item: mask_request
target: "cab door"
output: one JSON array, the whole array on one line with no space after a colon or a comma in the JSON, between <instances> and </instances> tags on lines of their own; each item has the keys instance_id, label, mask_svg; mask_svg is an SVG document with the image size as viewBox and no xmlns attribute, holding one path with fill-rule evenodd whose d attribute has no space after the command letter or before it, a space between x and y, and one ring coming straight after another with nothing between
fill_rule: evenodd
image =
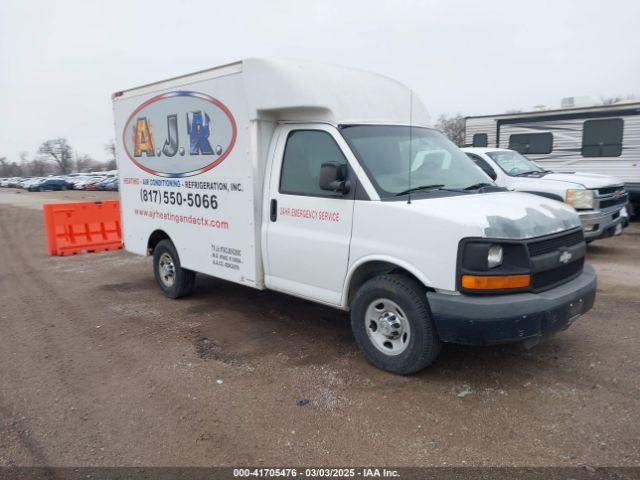
<instances>
[{"instance_id":1,"label":"cab door","mask_svg":"<svg viewBox=\"0 0 640 480\"><path fill-rule=\"evenodd\" d=\"M348 266L354 203L355 177L345 154L348 150L347 144L334 127L320 124L281 125L272 163L269 187L266 238L265 284L269 288L330 304L340 305L342 290ZM343 167L346 180L351 184L348 192L344 193L322 190L319 185L320 169L324 162L337 162Z\"/></svg>"}]
</instances>

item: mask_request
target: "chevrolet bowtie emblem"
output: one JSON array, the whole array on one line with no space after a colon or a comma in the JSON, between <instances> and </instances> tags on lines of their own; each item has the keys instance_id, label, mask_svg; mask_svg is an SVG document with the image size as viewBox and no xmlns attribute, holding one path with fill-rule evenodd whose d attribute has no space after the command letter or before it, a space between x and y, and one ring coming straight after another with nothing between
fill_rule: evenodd
<instances>
[{"instance_id":1,"label":"chevrolet bowtie emblem","mask_svg":"<svg viewBox=\"0 0 640 480\"><path fill-rule=\"evenodd\" d=\"M566 264L571 260L573 255L568 251L563 251L559 257L559 259L558 259L561 264Z\"/></svg>"}]
</instances>

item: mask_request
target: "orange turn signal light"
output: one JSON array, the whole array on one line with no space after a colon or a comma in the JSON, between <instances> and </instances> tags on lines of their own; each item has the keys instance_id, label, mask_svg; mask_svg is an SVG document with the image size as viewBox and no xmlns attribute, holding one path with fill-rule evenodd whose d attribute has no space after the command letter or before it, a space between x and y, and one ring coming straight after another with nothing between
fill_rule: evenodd
<instances>
[{"instance_id":1,"label":"orange turn signal light","mask_svg":"<svg viewBox=\"0 0 640 480\"><path fill-rule=\"evenodd\" d=\"M486 276L464 275L463 274L461 283L462 287L469 290L490 290L511 289L527 287L530 285L531 279L529 274L524 274L522 275L494 276Z\"/></svg>"}]
</instances>

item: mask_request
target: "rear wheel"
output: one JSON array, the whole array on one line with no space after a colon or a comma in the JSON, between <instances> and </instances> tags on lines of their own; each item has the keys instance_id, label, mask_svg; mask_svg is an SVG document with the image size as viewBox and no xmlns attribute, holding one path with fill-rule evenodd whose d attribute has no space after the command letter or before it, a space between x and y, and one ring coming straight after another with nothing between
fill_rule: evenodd
<instances>
[{"instance_id":1,"label":"rear wheel","mask_svg":"<svg viewBox=\"0 0 640 480\"><path fill-rule=\"evenodd\" d=\"M165 295L171 298L178 298L192 294L195 282L195 272L182 268L178 254L173 244L170 240L166 239L159 242L154 250L153 259L154 276L158 285Z\"/></svg>"},{"instance_id":2,"label":"rear wheel","mask_svg":"<svg viewBox=\"0 0 640 480\"><path fill-rule=\"evenodd\" d=\"M428 366L440 352L441 344L431 318L424 287L411 278L401 275L388 274L375 277L364 284L354 298L351 311L351 325L357 344L369 362L382 369L395 373L404 375L414 373Z\"/></svg>"}]
</instances>

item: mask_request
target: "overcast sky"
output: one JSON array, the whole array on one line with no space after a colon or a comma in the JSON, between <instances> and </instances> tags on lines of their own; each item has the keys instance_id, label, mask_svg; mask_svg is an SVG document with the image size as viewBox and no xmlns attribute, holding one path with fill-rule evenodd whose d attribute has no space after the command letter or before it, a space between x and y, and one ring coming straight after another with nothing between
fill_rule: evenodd
<instances>
[{"instance_id":1,"label":"overcast sky","mask_svg":"<svg viewBox=\"0 0 640 480\"><path fill-rule=\"evenodd\" d=\"M35 152L42 140L65 135L76 151L104 160L103 144L114 135L110 96L111 92L252 56L307 60L357 67L391 76L412 87L423 100L435 120L440 113L489 114L543 104L558 107L561 97L577 95L612 96L640 93L640 0L510 1L476 1L278 0L250 1L102 0L0 0L0 155L16 161L20 151Z\"/></svg>"}]
</instances>

